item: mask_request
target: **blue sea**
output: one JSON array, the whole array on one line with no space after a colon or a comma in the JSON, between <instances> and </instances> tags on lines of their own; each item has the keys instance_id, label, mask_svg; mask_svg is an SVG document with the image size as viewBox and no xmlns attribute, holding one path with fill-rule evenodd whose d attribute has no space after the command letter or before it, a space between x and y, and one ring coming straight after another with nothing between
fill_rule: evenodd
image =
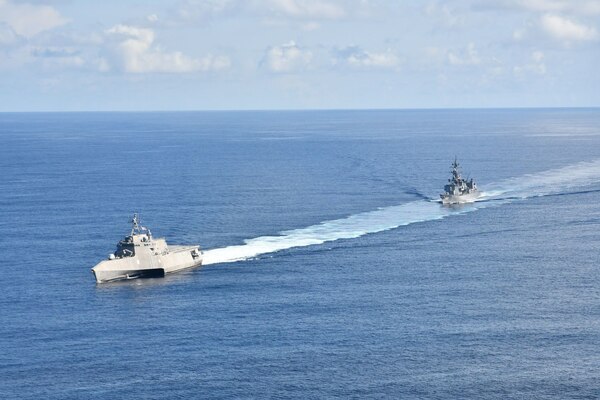
<instances>
[{"instance_id":1,"label":"blue sea","mask_svg":"<svg viewBox=\"0 0 600 400\"><path fill-rule=\"evenodd\" d=\"M350 398L463 399L468 398L591 399L600 397L600 109L507 109L499 110L438 110L86 113L1 113L0 127L0 399L301 399ZM140 212L143 224L172 244L201 244L205 259L204 267L158 279L142 279L97 285L89 268L107 257L130 228L132 212ZM482 201L458 207L445 207L437 202L455 155L483 192Z\"/></svg>"}]
</instances>

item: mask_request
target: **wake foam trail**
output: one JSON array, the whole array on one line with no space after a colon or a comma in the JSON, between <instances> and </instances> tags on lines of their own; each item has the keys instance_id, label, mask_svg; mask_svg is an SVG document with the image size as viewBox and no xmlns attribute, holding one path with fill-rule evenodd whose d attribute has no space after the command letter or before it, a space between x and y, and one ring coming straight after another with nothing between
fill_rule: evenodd
<instances>
[{"instance_id":1,"label":"wake foam trail","mask_svg":"<svg viewBox=\"0 0 600 400\"><path fill-rule=\"evenodd\" d=\"M506 179L499 182L486 185L483 188L483 199L498 198L504 197L525 199L528 198L568 192L576 188L580 188L600 182L600 160L596 160L589 162L582 162L564 167L533 174L529 174L519 177Z\"/></svg>"},{"instance_id":2,"label":"wake foam trail","mask_svg":"<svg viewBox=\"0 0 600 400\"><path fill-rule=\"evenodd\" d=\"M357 238L366 234L379 232L418 222L429 221L443 218L448 215L464 212L470 209L469 205L463 209L451 209L429 201L419 200L400 205L383 208L373 211L356 214L343 219L325 221L319 224L304 228L281 232L279 236L264 236L246 240L245 244L210 250L204 252L203 264L210 264L243 260L263 254L274 252L295 247L301 247L320 244L341 239Z\"/></svg>"},{"instance_id":3,"label":"wake foam trail","mask_svg":"<svg viewBox=\"0 0 600 400\"><path fill-rule=\"evenodd\" d=\"M264 236L247 240L242 244L204 251L203 265L246 260L261 255L292 248L321 244L335 240L356 238L367 234L380 232L415 223L441 219L451 215L461 214L494 205L507 203L515 200L560 193L575 188L579 188L600 182L600 160L590 162L583 162L562 168L505 180L482 187L482 196L477 202L456 207L445 207L438 202L419 200L400 205L387 207L372 211L357 214L341 219L326 221L309 227L282 232L275 236Z\"/></svg>"}]
</instances>

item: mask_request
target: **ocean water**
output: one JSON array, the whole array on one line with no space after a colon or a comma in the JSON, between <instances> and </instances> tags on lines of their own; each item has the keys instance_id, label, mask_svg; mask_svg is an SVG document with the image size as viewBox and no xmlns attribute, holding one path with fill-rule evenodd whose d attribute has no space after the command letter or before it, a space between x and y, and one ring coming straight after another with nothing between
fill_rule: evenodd
<instances>
[{"instance_id":1,"label":"ocean water","mask_svg":"<svg viewBox=\"0 0 600 400\"><path fill-rule=\"evenodd\" d=\"M533 398L599 398L600 394L600 109L532 109L528 110L444 110L362 111L0 114L0 399L328 398ZM128 232L132 212L140 212L144 224L173 244L199 243L204 250L205 267L159 279L145 279L96 285L90 268L113 251L117 241ZM474 176L484 194L480 202L459 207L444 207L435 201L449 174L449 165L456 154L466 175Z\"/></svg>"}]
</instances>

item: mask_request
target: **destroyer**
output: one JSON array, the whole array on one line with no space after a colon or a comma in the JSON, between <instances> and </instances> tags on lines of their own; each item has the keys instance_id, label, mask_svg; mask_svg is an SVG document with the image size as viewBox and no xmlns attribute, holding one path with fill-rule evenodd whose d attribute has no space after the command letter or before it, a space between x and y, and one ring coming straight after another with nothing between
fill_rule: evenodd
<instances>
[{"instance_id":1,"label":"destroyer","mask_svg":"<svg viewBox=\"0 0 600 400\"><path fill-rule=\"evenodd\" d=\"M200 266L202 262L202 253L199 246L168 246L164 238L154 238L149 229L139 224L138 214L133 215L131 233L122 240L118 242L116 251L108 256L107 260L102 261L92 268L96 281L100 283L124 279L130 279L144 277L162 277L166 274Z\"/></svg>"},{"instance_id":2,"label":"destroyer","mask_svg":"<svg viewBox=\"0 0 600 400\"><path fill-rule=\"evenodd\" d=\"M452 177L448 180L448 184L444 186L444 192L440 196L443 204L456 204L472 202L476 200L480 193L473 179L467 180L463 179L460 174L460 166L455 157L455 159L451 166Z\"/></svg>"}]
</instances>

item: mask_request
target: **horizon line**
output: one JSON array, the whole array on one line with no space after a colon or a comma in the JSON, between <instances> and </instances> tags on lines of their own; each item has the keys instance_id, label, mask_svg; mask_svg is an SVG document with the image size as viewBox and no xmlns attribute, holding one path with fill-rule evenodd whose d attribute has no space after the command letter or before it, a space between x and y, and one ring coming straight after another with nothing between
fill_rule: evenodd
<instances>
[{"instance_id":1,"label":"horizon line","mask_svg":"<svg viewBox=\"0 0 600 400\"><path fill-rule=\"evenodd\" d=\"M397 108L393 107L355 108L292 108L270 109L266 108L246 109L188 109L170 110L166 109L114 110L24 110L0 111L0 114L51 113L153 113L169 113L204 112L208 113L231 112L308 112L331 111L417 111L472 110L541 110L545 109L549 110L574 109L600 109L600 106L503 106L499 107L417 107Z\"/></svg>"}]
</instances>

